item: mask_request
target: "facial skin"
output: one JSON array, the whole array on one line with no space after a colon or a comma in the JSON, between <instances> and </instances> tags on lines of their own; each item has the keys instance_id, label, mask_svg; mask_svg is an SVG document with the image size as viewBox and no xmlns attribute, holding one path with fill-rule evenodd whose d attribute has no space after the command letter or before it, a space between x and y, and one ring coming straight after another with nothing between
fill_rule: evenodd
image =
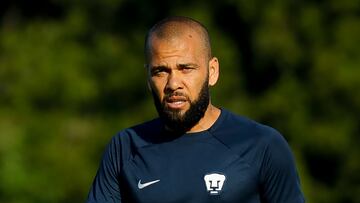
<instances>
[{"instance_id":1,"label":"facial skin","mask_svg":"<svg viewBox=\"0 0 360 203\"><path fill-rule=\"evenodd\" d=\"M151 36L149 40L148 73L148 83L154 97L155 104L161 118L165 119L165 123L170 130L189 132L196 132L205 130L211 127L220 114L220 110L212 105L210 101L209 90L209 86L213 86L217 81L219 73L219 66L217 58L214 57L210 59L204 51L201 39L199 32L184 25L183 34L169 39L161 39L156 36Z\"/></svg>"},{"instance_id":2,"label":"facial skin","mask_svg":"<svg viewBox=\"0 0 360 203\"><path fill-rule=\"evenodd\" d=\"M153 90L152 91L154 102L157 110L160 116L165 123L165 125L173 131L180 133L186 132L192 128L204 115L206 111L209 104L210 99L208 83L207 79L203 84L201 89L195 101L190 101L187 96L181 93L173 92L175 93L170 93L165 96L163 103ZM190 103L190 107L183 115L180 109L176 110L167 106L167 100L174 96L182 96L186 98Z\"/></svg>"}]
</instances>

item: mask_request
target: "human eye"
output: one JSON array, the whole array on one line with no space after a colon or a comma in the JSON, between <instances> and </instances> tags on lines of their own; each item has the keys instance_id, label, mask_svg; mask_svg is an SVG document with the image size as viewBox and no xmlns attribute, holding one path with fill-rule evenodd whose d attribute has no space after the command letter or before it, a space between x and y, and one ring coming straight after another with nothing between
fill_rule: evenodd
<instances>
[{"instance_id":1,"label":"human eye","mask_svg":"<svg viewBox=\"0 0 360 203\"><path fill-rule=\"evenodd\" d=\"M157 67L152 67L151 71L151 75L154 76L160 76L168 72L166 67L160 66L155 66Z\"/></svg>"},{"instance_id":2,"label":"human eye","mask_svg":"<svg viewBox=\"0 0 360 203\"><path fill-rule=\"evenodd\" d=\"M197 68L193 65L187 64L183 64L185 65L180 65L179 69L184 73L189 73L193 71L193 70Z\"/></svg>"},{"instance_id":3,"label":"human eye","mask_svg":"<svg viewBox=\"0 0 360 203\"><path fill-rule=\"evenodd\" d=\"M182 72L187 73L188 73L192 72L194 68L188 67L185 68L184 69L183 67Z\"/></svg>"}]
</instances>

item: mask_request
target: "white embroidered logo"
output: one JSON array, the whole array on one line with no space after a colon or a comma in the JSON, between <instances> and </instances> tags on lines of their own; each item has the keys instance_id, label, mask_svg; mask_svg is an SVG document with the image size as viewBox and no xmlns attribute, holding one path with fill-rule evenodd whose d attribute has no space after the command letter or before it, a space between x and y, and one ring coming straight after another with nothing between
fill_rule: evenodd
<instances>
[{"instance_id":1,"label":"white embroidered logo","mask_svg":"<svg viewBox=\"0 0 360 203\"><path fill-rule=\"evenodd\" d=\"M141 189L142 189L156 183L160 181L161 180L155 180L150 182L142 183L141 184L141 180L139 180L138 184L138 188Z\"/></svg>"},{"instance_id":2,"label":"white embroidered logo","mask_svg":"<svg viewBox=\"0 0 360 203\"><path fill-rule=\"evenodd\" d=\"M221 191L223 187L224 183L226 179L225 175L216 173L211 173L213 174L208 174L204 176L204 180L206 185L207 191L212 195L218 195Z\"/></svg>"}]
</instances>

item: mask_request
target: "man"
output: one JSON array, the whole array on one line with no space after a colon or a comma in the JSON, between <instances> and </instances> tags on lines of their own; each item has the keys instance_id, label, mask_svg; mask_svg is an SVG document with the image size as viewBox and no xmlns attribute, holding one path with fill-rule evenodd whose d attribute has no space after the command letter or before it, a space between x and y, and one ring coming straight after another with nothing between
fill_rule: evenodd
<instances>
[{"instance_id":1,"label":"man","mask_svg":"<svg viewBox=\"0 0 360 203\"><path fill-rule=\"evenodd\" d=\"M124 130L114 137L107 148L89 194L87 202L92 203L96 202L107 203L119 202L180 203L188 202L199 203L225 202L258 203L262 202L281 203L300 203L304 201L292 155L286 142L278 132L271 128L212 105L210 100L209 87L215 85L219 76L219 63L217 57L212 57L209 37L206 28L198 22L192 19L184 17L171 17L163 20L150 29L146 37L145 44L146 67L148 72L148 84L152 94L159 118Z\"/></svg>"}]
</instances>

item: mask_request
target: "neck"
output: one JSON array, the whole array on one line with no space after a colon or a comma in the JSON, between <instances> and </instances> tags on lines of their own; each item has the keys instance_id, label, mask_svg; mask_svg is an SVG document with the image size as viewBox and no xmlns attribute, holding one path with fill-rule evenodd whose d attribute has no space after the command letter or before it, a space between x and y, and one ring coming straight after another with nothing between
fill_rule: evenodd
<instances>
[{"instance_id":1,"label":"neck","mask_svg":"<svg viewBox=\"0 0 360 203\"><path fill-rule=\"evenodd\" d=\"M210 103L207 108L204 115L195 126L194 126L186 133L191 133L200 132L209 129L216 121L220 115L221 111L220 109L214 106Z\"/></svg>"}]
</instances>

